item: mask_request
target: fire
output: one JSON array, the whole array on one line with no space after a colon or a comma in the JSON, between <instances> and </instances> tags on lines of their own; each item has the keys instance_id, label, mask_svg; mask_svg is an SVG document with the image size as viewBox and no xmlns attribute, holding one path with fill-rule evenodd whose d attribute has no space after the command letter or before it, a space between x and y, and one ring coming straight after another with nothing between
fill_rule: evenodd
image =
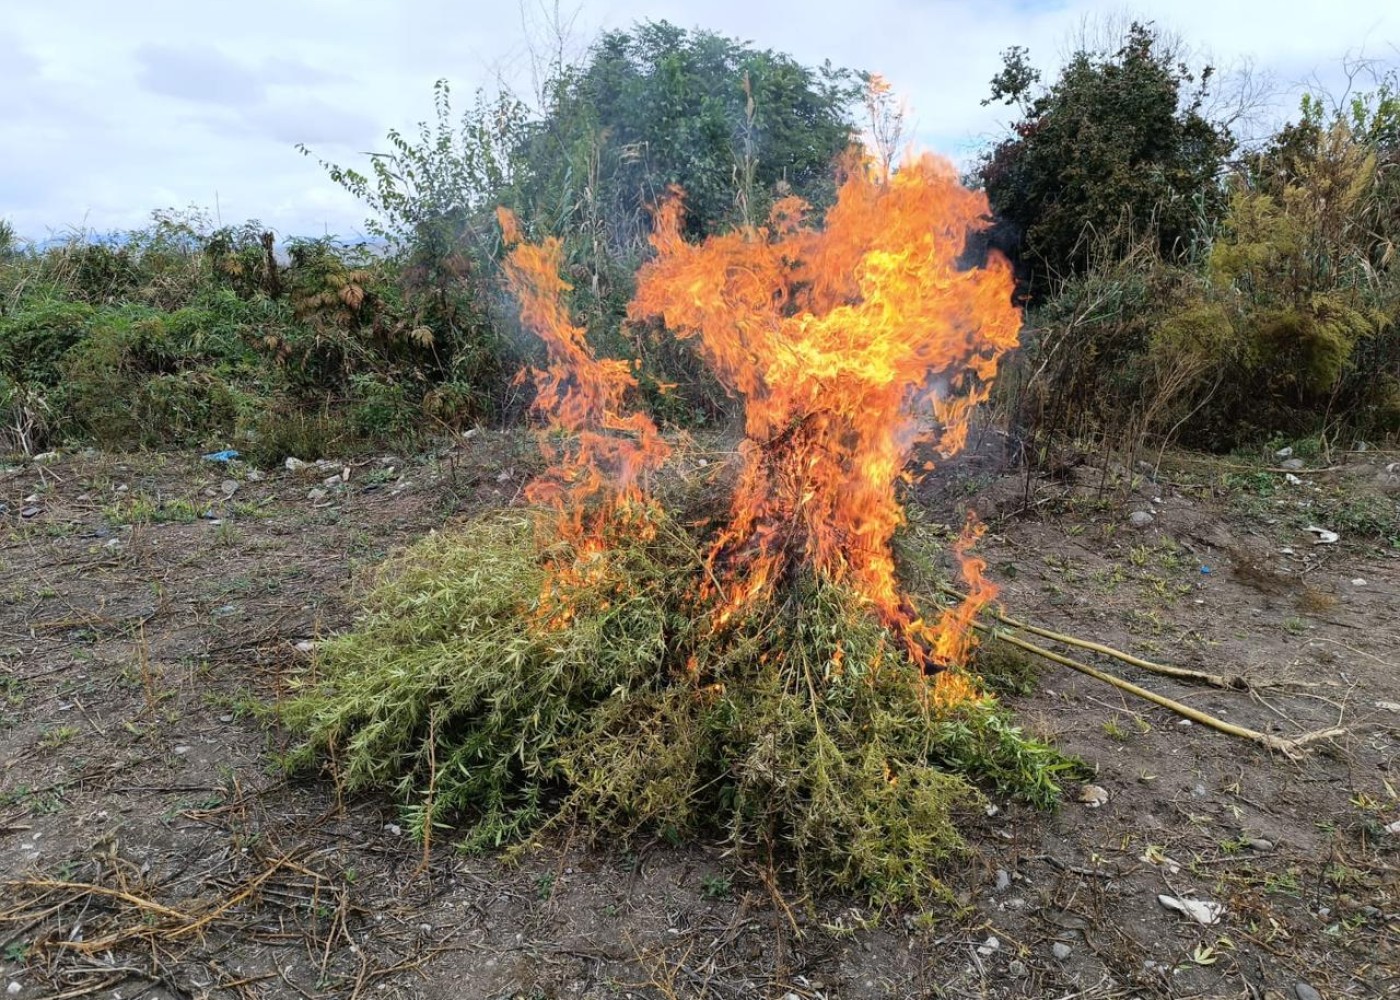
<instances>
[{"instance_id":1,"label":"fire","mask_svg":"<svg viewBox=\"0 0 1400 1000\"><path fill-rule=\"evenodd\" d=\"M572 286L561 277L562 243L551 237L536 245L522 242L516 218L506 209L498 209L498 217L509 252L502 264L507 286L520 305L521 323L546 344L546 367L533 371L536 393L533 410L543 423L540 445L550 468L526 488L526 499L551 508L557 515L549 530L572 551L567 559L556 560L549 568L542 603L560 624L568 620L568 592L575 585L597 581L610 532L626 526L642 535L651 529L645 515L647 476L663 464L671 452L651 418L643 412L625 413L626 397L638 385L626 361L596 358L586 341L585 330L570 321L566 301ZM562 447L553 440L562 433L569 443Z\"/></svg>"},{"instance_id":2,"label":"fire","mask_svg":"<svg viewBox=\"0 0 1400 1000\"><path fill-rule=\"evenodd\" d=\"M894 173L854 155L845 163L837 200L820 227L808 223L809 206L794 197L777 202L765 227L743 228L693 245L681 238L682 194L676 191L657 208L652 260L641 269L628 317L636 323L658 317L678 337L695 338L709 367L744 406L745 438L739 448L741 467L728 518L710 546L701 596L713 602L717 627L773 594L798 572L811 572L860 596L903 640L913 658L928 671L963 662L973 641L970 622L997 591L970 550L983 529L972 520L955 548L970 595L967 602L926 623L896 578L891 539L905 518L897 493L917 446L930 445L946 458L963 448L972 410L986 398L1001 356L1016 343L1021 321L1010 265L993 252L982 267L965 267L968 237L985 226L989 210L985 196L962 187L951 164L930 155L910 160ZM522 244L513 217L499 215L511 251L505 263L507 283L521 304L523 324L546 342L548 365L535 373L537 411L550 432L565 432L577 443L563 451L544 438L551 470L530 488L528 497L558 511L558 533L573 549L573 561L549 566L554 592L606 550L609 525L638 520L646 502L646 479L668 458L669 448L645 412L626 413L625 397L637 386L627 362L596 358L566 312L559 240ZM946 670L929 686L934 701L954 702L974 693L961 675Z\"/></svg>"},{"instance_id":3,"label":"fire","mask_svg":"<svg viewBox=\"0 0 1400 1000\"><path fill-rule=\"evenodd\" d=\"M868 600L921 663L941 667L966 654L975 607L944 615L935 626L924 623L897 583L891 541L904 516L895 490L917 445L929 442L946 458L963 448L972 411L987 395L1001 355L1016 344L1022 316L1012 302L1014 282L1009 263L994 253L981 269L961 266L969 235L984 227L989 211L985 196L962 187L951 164L926 155L887 175L864 160L849 160L836 202L820 229L806 223L808 206L793 197L777 203L765 228L743 229L692 245L681 239L681 197L677 192L659 208L653 242L657 257L642 268L630 315L635 320L658 316L677 336L698 338L702 354L724 385L744 402L746 439L741 447L742 468L729 519L709 552L710 578L718 582L721 621L768 595L800 567L850 588ZM996 594L962 544L957 549L977 603Z\"/></svg>"}]
</instances>

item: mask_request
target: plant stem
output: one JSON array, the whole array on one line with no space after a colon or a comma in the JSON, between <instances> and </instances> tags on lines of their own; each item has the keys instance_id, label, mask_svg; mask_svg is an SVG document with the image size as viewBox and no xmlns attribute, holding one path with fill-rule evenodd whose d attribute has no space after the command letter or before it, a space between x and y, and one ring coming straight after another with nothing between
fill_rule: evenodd
<instances>
[{"instance_id":1,"label":"plant stem","mask_svg":"<svg viewBox=\"0 0 1400 1000\"><path fill-rule=\"evenodd\" d=\"M1164 707L1181 716L1225 734L1248 740L1282 753L1291 759L1298 759L1302 754L1305 744L1342 735L1345 731L1339 728L1311 732L1293 739L1286 739L1232 724L1196 709L1070 658L1043 648L1021 638L979 623L974 623L974 627L1029 652L1065 666L1124 691Z\"/></svg>"}]
</instances>

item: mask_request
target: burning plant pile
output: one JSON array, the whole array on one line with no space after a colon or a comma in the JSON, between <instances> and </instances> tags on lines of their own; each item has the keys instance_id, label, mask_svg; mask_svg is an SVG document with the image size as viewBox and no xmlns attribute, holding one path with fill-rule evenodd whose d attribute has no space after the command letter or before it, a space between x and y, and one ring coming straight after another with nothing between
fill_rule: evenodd
<instances>
[{"instance_id":1,"label":"burning plant pile","mask_svg":"<svg viewBox=\"0 0 1400 1000\"><path fill-rule=\"evenodd\" d=\"M981 528L972 521L954 546L967 596L951 607L901 587L893 542L905 519L899 498L917 454L954 455L1020 326L1009 265L997 256L968 267L968 241L988 213L984 197L961 187L950 164L926 156L887 176L853 158L820 226L797 198L778 202L767 225L689 243L682 236L683 201L677 192L657 210L653 259L641 269L629 317L694 340L698 353L743 407L744 421L724 507L696 520L658 499L673 447L634 402L636 384L629 362L596 357L569 315L559 242L524 243L513 218L502 212L506 278L525 327L543 340L548 361L533 374L548 470L528 490L531 509L500 511L423 542L381 569L356 629L323 648L317 681L286 712L309 738L293 760L328 759L348 786L395 785L419 834L454 819L479 848L523 839L563 818L624 835L643 828L677 835L719 829L739 844L791 862L804 880L894 899L923 896L936 885L936 864L960 846L954 817L987 787L1047 805L1068 762L1019 732L969 668L976 615L996 594L970 550Z\"/></svg>"}]
</instances>

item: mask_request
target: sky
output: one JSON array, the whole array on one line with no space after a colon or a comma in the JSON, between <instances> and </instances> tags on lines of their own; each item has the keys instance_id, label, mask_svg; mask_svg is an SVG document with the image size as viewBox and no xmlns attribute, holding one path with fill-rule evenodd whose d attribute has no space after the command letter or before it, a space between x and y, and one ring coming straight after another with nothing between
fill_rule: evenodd
<instances>
[{"instance_id":1,"label":"sky","mask_svg":"<svg viewBox=\"0 0 1400 1000\"><path fill-rule=\"evenodd\" d=\"M255 217L283 235L356 237L366 211L294 147L303 142L321 159L362 167L390 128L409 129L432 113L432 84L441 77L450 80L461 104L477 86L531 88L531 53L548 50L548 0L138 0L118 4L107 0L0 0L0 213L24 238L41 239L76 228L102 232L142 226L154 209L199 206L227 225ZM1035 66L1052 69L1084 27L1137 17L1179 34L1198 54L1226 70L1246 66L1276 94L1264 117L1277 122L1294 108L1299 88L1316 79L1333 92L1344 88L1343 60L1358 55L1400 67L1400 4L1389 0L1146 0L1127 5L1086 0L563 0L561 19L571 27L565 46L579 54L599 32L649 18L713 30L796 56L884 74L907 101L918 144L966 161L1007 123L1009 108L980 106L1006 47L1026 45Z\"/></svg>"}]
</instances>

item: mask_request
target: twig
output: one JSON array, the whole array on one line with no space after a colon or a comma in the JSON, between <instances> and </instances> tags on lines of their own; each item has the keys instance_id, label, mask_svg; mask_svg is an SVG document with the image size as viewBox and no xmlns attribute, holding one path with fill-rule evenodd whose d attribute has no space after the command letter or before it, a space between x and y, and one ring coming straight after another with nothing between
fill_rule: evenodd
<instances>
[{"instance_id":1,"label":"twig","mask_svg":"<svg viewBox=\"0 0 1400 1000\"><path fill-rule=\"evenodd\" d=\"M1307 733L1292 739L1285 739L1232 724L1120 678L1038 646L1025 640L975 622L974 627L1041 657L1060 664L1168 709L1179 715L1225 734L1248 740L1283 754L1291 759L1301 758L1305 744L1342 735L1346 730L1337 728Z\"/></svg>"},{"instance_id":2,"label":"twig","mask_svg":"<svg viewBox=\"0 0 1400 1000\"><path fill-rule=\"evenodd\" d=\"M1100 643L1082 639L1016 620L993 608L988 607L982 612L990 615L1007 626L1042 637L1102 654L1155 674L1185 680L1197 681L1221 688L1246 691L1250 685L1246 679L1239 675L1224 676L1170 666L1148 661ZM939 590L950 596L963 600L967 599L965 595L950 587L940 585Z\"/></svg>"}]
</instances>

